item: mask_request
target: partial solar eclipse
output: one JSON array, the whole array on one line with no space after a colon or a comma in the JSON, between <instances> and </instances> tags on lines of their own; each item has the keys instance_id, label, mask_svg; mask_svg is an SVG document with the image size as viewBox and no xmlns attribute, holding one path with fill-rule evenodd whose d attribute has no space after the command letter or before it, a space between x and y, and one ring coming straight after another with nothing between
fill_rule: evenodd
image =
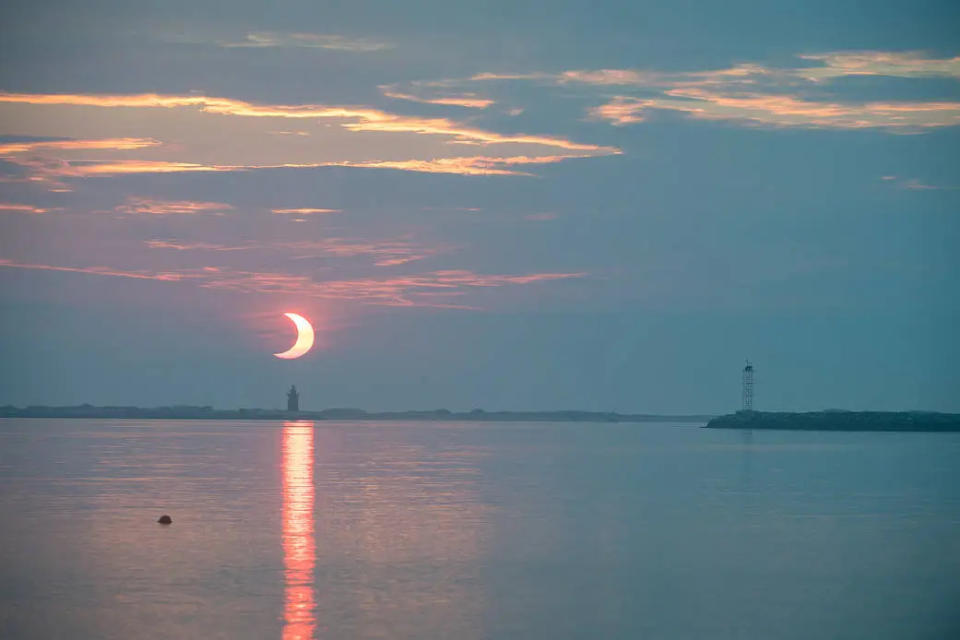
<instances>
[{"instance_id":1,"label":"partial solar eclipse","mask_svg":"<svg viewBox=\"0 0 960 640\"><path fill-rule=\"evenodd\" d=\"M297 314L293 313L285 313L284 315L290 319L296 327L298 333L296 342L287 350L283 352L273 354L275 357L283 359L293 359L301 357L305 354L312 348L314 341L314 331L309 321Z\"/></svg>"}]
</instances>

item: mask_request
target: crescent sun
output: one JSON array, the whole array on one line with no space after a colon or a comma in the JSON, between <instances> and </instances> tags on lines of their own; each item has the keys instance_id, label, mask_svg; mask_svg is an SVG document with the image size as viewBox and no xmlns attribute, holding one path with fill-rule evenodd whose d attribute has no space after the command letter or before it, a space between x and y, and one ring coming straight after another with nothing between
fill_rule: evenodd
<instances>
[{"instance_id":1,"label":"crescent sun","mask_svg":"<svg viewBox=\"0 0 960 640\"><path fill-rule=\"evenodd\" d=\"M284 315L292 321L296 327L298 334L297 339L293 345L286 351L273 354L275 357L283 359L293 359L301 357L311 349L314 343L314 331L310 322L300 315L293 313L285 313Z\"/></svg>"}]
</instances>

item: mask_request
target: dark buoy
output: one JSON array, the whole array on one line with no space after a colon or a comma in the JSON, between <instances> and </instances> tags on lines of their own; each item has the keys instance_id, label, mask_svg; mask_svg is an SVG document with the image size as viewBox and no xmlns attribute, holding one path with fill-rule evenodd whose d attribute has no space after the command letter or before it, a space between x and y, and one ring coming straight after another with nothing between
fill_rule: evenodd
<instances>
[{"instance_id":1,"label":"dark buoy","mask_svg":"<svg viewBox=\"0 0 960 640\"><path fill-rule=\"evenodd\" d=\"M161 524L171 524L172 522L172 518L168 515L162 515L158 520L157 522Z\"/></svg>"}]
</instances>

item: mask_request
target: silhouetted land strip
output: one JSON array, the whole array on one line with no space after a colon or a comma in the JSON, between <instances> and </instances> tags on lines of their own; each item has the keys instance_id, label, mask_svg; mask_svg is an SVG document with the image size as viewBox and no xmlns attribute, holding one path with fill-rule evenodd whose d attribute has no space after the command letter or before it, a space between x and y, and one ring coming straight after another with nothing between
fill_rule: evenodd
<instances>
[{"instance_id":1,"label":"silhouetted land strip","mask_svg":"<svg viewBox=\"0 0 960 640\"><path fill-rule=\"evenodd\" d=\"M131 406L103 406L79 405L58 407L32 406L21 408L10 406L0 407L0 417L31 418L83 418L138 419L279 420L356 420L387 421L391 420L517 422L547 421L552 422L661 422L665 421L706 423L713 415L699 415L622 414L614 412L598 412L569 410L559 411L486 411L479 408L469 412L452 412L445 409L421 411L369 412L360 409L344 408L333 408L320 411L303 411L293 412L276 409L250 409L222 410L207 406L178 406L147 408Z\"/></svg>"},{"instance_id":2,"label":"silhouetted land strip","mask_svg":"<svg viewBox=\"0 0 960 640\"><path fill-rule=\"evenodd\" d=\"M960 431L960 414L912 411L903 412L843 411L832 410L819 412L799 413L744 411L711 419L705 427L710 428L790 430L844 431L896 431L941 432Z\"/></svg>"}]
</instances>

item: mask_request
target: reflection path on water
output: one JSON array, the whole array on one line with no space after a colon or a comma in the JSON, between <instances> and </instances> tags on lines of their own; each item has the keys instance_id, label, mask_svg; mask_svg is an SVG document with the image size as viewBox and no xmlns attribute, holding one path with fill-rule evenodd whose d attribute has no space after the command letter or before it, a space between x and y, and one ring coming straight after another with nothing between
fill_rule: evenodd
<instances>
[{"instance_id":1,"label":"reflection path on water","mask_svg":"<svg viewBox=\"0 0 960 640\"><path fill-rule=\"evenodd\" d=\"M313 476L314 454L314 431L312 422L286 422L283 427L282 442L282 538L285 584L283 640L295 640L312 638L316 621L316 606L313 588L313 576L316 558L313 511L314 507L314 485Z\"/></svg>"}]
</instances>

